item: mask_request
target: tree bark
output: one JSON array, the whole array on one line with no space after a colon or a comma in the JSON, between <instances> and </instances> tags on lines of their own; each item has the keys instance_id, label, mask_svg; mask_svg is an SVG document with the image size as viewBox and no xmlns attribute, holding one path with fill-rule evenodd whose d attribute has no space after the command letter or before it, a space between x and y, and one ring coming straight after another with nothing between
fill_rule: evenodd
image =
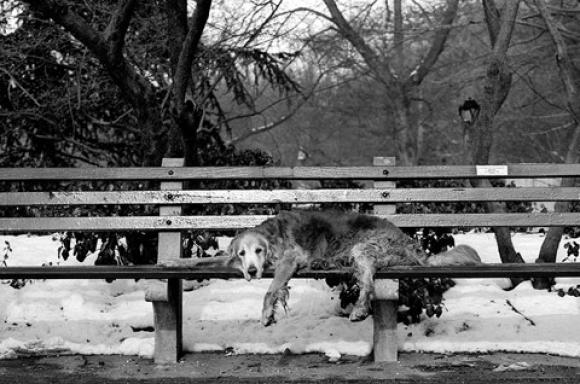
<instances>
[{"instance_id":1,"label":"tree bark","mask_svg":"<svg viewBox=\"0 0 580 384\"><path fill-rule=\"evenodd\" d=\"M413 128L410 119L410 103L404 90L401 90L397 97L393 99L392 107L393 107L395 113L395 117L394 121L396 130L395 134L397 150L400 160L398 165L405 166L417 165L417 156L414 145L417 141L412 138Z\"/></svg>"},{"instance_id":2,"label":"tree bark","mask_svg":"<svg viewBox=\"0 0 580 384\"><path fill-rule=\"evenodd\" d=\"M507 63L507 52L511 39L519 6L519 1L507 1L500 17L494 2L490 0L482 0L492 48L492 52L488 60L486 75L483 87L483 94L480 99L481 111L479 117L473 124L468 126L468 133L466 142L467 150L463 152L469 157L465 160L470 164L489 164L491 150L494 137L494 121L495 117L508 95L511 87L512 76ZM511 239L510 229L505 227L495 227L493 229L502 263L524 263L522 257L516 252ZM505 204L499 203L488 203L485 208L489 212L505 212ZM491 187L490 181L486 179L475 179L470 181L473 187ZM521 282L521 278L511 278L514 287Z\"/></svg>"},{"instance_id":3,"label":"tree bark","mask_svg":"<svg viewBox=\"0 0 580 384\"><path fill-rule=\"evenodd\" d=\"M536 0L535 3L550 35L555 45L557 54L556 59L560 77L566 91L568 112L569 112L574 122L574 126L570 141L567 146L563 149L565 153L565 163L575 163L579 161L578 150L578 145L580 141L580 93L578 87L580 83L580 71L573 63L570 57L566 43L560 32L561 26L552 16L543 0ZM564 231L564 227L552 227L548 231L540 249L537 263L552 263L556 261L557 251ZM547 278L539 278L533 280L533 286L537 289L546 289L553 285L553 279ZM555 212L565 212L570 210L570 202L559 202L555 204ZM564 187L574 187L576 183L574 178L564 178L560 185Z\"/></svg>"},{"instance_id":4,"label":"tree bark","mask_svg":"<svg viewBox=\"0 0 580 384\"><path fill-rule=\"evenodd\" d=\"M402 3L401 5L402 0L394 0L394 34L393 32L394 50L395 54L393 62L394 64L396 74L402 74L404 70L404 37L403 24Z\"/></svg>"},{"instance_id":5,"label":"tree bark","mask_svg":"<svg viewBox=\"0 0 580 384\"><path fill-rule=\"evenodd\" d=\"M203 114L203 106L198 106L192 98L191 86L193 86L192 82L191 71L193 60L198 49L202 34L209 17L212 0L198 0L188 26L187 32L184 37L182 27L177 28L170 26L168 30L176 32L176 38L183 39L180 51L173 70L173 109L175 124L172 128L172 138L180 136L181 140L171 140L168 153L173 156L180 153L185 157L185 166L195 166L199 164L198 157L197 132L202 122ZM175 5L183 9L183 3ZM175 22L182 23L177 17ZM174 0L168 0L168 4L174 2ZM170 39L173 37L168 35ZM190 94L188 97L188 89Z\"/></svg>"}]
</instances>

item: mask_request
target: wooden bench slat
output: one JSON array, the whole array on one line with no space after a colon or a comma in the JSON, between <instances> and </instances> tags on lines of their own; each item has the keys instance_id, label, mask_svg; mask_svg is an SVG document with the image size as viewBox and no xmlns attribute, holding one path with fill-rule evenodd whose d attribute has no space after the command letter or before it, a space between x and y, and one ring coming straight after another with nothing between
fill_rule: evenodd
<instances>
[{"instance_id":1,"label":"wooden bench slat","mask_svg":"<svg viewBox=\"0 0 580 384\"><path fill-rule=\"evenodd\" d=\"M0 268L0 279L102 279L107 278L130 279L138 278L147 279L202 279L215 278L220 279L241 278L240 272L231 268L217 267L208 269L177 267L163 267L154 265L140 266L99 266L88 265L84 266L32 266ZM572 277L580 277L580 263L543 263L541 264L484 264L476 266L432 267L394 267L378 271L374 278L396 279L407 278L437 277L468 278L525 277L547 277L551 276ZM350 269L319 271L305 270L295 274L297 278L320 278L347 276L352 273ZM263 274L264 279L273 277L273 269L268 269Z\"/></svg>"},{"instance_id":2,"label":"wooden bench slat","mask_svg":"<svg viewBox=\"0 0 580 384\"><path fill-rule=\"evenodd\" d=\"M375 179L384 177L383 170L372 167L242 167L185 167L165 168L144 167L140 168L45 168L41 169L29 168L0 168L0 180L26 181L83 180L182 180L194 179L215 180L260 179L358 179Z\"/></svg>"},{"instance_id":3,"label":"wooden bench slat","mask_svg":"<svg viewBox=\"0 0 580 384\"><path fill-rule=\"evenodd\" d=\"M45 217L29 218L0 218L0 233L54 232L61 231L132 231L136 230L151 231L172 231L198 229L233 229L253 227L270 217L262 215L241 215L237 216L164 216L94 217L65 217L49 218ZM400 227L526 227L575 226L580 223L580 213L548 213L542 214L522 213L504 214L413 214L389 215L381 216L388 219Z\"/></svg>"},{"instance_id":4,"label":"wooden bench slat","mask_svg":"<svg viewBox=\"0 0 580 384\"><path fill-rule=\"evenodd\" d=\"M516 164L506 164L508 171L507 176L500 173L494 175L478 174L476 166L472 165L438 166L396 166L388 168L389 174L386 179L404 180L407 179L413 180L418 179L443 179L466 178L546 178L569 177L578 177L580 170L580 164L573 164L520 163Z\"/></svg>"},{"instance_id":5,"label":"wooden bench slat","mask_svg":"<svg viewBox=\"0 0 580 384\"><path fill-rule=\"evenodd\" d=\"M580 164L507 164L508 170L508 175L478 175L475 166L425 166L405 167L401 166L385 167L185 167L163 168L159 167L121 168L0 168L0 180L4 181L107 180L176 180L199 179L211 180L222 179L266 179L270 178L285 179L315 179L398 180L424 178L429 179L476 178L533 178L556 177L573 177L580 176Z\"/></svg>"},{"instance_id":6,"label":"wooden bench slat","mask_svg":"<svg viewBox=\"0 0 580 384\"><path fill-rule=\"evenodd\" d=\"M8 192L0 193L0 206L66 205L102 205L153 204L166 205L189 204L280 203L365 202L386 203L436 202L505 201L580 201L580 188L540 187L526 187L524 188L444 188L382 189L331 189L309 190L210 190L168 191L124 191L102 192Z\"/></svg>"}]
</instances>

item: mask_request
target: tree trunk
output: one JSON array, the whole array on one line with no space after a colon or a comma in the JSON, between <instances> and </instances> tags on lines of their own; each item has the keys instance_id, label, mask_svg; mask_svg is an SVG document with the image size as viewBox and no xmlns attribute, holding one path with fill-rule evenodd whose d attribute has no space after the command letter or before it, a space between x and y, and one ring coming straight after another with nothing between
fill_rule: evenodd
<instances>
[{"instance_id":1,"label":"tree trunk","mask_svg":"<svg viewBox=\"0 0 580 384\"><path fill-rule=\"evenodd\" d=\"M508 95L511 87L512 77L507 62L507 50L509 46L519 5L519 1L506 2L503 12L500 18L494 2L490 0L482 0L483 6L487 14L495 16L486 18L490 39L493 50L488 61L486 75L483 88L483 94L480 100L481 110L479 118L471 125L467 125L466 145L467 149L463 152L469 157L465 160L470 164L489 164L490 154L494 137L494 121L495 117ZM524 263L522 257L516 252L511 239L510 229L506 227L493 227L502 263ZM499 203L486 203L486 212L505 212L505 204ZM490 181L486 179L470 180L472 187L491 187ZM518 285L524 279L518 278L511 278L512 286Z\"/></svg>"},{"instance_id":2,"label":"tree trunk","mask_svg":"<svg viewBox=\"0 0 580 384\"><path fill-rule=\"evenodd\" d=\"M169 149L171 153L179 152L183 153L186 167L199 165L197 146L197 131L201 124L203 117L203 106L196 105L194 101L190 99L193 87L192 76L192 65L194 58L197 53L202 35L209 16L212 0L198 0L188 26L184 25L183 11L186 7L184 1L167 0L167 8L172 10L174 17L168 20L169 39L174 38L182 40L180 54L172 57L173 82L173 95L172 99L174 118L174 125L170 132L172 136ZM195 185L191 182L183 184L185 189L190 189L189 187ZM174 136L179 136L179 140Z\"/></svg>"},{"instance_id":3,"label":"tree trunk","mask_svg":"<svg viewBox=\"0 0 580 384\"><path fill-rule=\"evenodd\" d=\"M397 150L400 160L400 165L407 166L416 165L416 154L414 150L414 146L415 144L412 135L413 130L410 120L410 103L407 98L406 94L403 90L393 101L392 107L394 110L394 126Z\"/></svg>"},{"instance_id":4,"label":"tree trunk","mask_svg":"<svg viewBox=\"0 0 580 384\"><path fill-rule=\"evenodd\" d=\"M393 60L393 65L397 74L400 75L404 73L403 65L404 67L404 35L403 26L402 3L401 5L402 0L394 0L394 31L393 35L394 43L394 50L395 54Z\"/></svg>"},{"instance_id":5,"label":"tree trunk","mask_svg":"<svg viewBox=\"0 0 580 384\"><path fill-rule=\"evenodd\" d=\"M140 127L141 135L140 145L141 163L142 166L160 166L163 158L166 152L167 144L167 140L166 136L161 135L162 128L161 113L158 106L155 101L151 101L143 100L143 103L137 108L135 108L137 120Z\"/></svg>"},{"instance_id":6,"label":"tree trunk","mask_svg":"<svg viewBox=\"0 0 580 384\"><path fill-rule=\"evenodd\" d=\"M580 91L577 84L580 84L580 71L573 63L570 57L566 43L559 30L564 28L552 17L544 1L536 1L537 6L555 45L557 53L556 58L560 77L566 91L568 111L574 121L574 128L571 139L568 144L564 149L565 153L565 163L575 163L579 161L578 150L578 145L580 141ZM563 227L552 227L549 230L543 242L536 263L552 263L556 261L557 252L562 236L564 229ZM533 280L533 286L537 289L546 289L553 285L553 279L549 278L538 278ZM564 212L569 211L570 206L570 202L559 202L555 204L555 212ZM569 187L575 186L575 178L563 178L560 186Z\"/></svg>"}]
</instances>

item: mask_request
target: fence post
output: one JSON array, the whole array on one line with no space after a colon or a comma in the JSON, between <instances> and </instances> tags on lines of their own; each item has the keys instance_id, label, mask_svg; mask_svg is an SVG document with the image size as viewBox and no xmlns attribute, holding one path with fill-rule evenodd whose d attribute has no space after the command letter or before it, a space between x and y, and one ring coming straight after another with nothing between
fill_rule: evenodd
<instances>
[{"instance_id":1,"label":"fence post","mask_svg":"<svg viewBox=\"0 0 580 384\"><path fill-rule=\"evenodd\" d=\"M155 344L154 359L157 364L177 363L182 353L182 279L168 279L166 287L166 300L157 300L153 302L155 325ZM171 262L182 257L182 245L181 232L159 232L158 237L158 258L157 263ZM159 211L160 216L170 216L181 215L182 211L181 205L174 206L160 206ZM163 158L161 167L182 167L185 159L179 158ZM182 190L183 182L161 182L159 190Z\"/></svg>"},{"instance_id":2,"label":"fence post","mask_svg":"<svg viewBox=\"0 0 580 384\"><path fill-rule=\"evenodd\" d=\"M393 362L398 360L397 322L399 284L398 280L386 279L375 280L374 287L374 298L372 302L373 314L373 354L375 362ZM381 215L395 214L396 207L394 204L374 204L374 214ZM379 167L390 167L395 166L395 157L373 157L373 165ZM396 184L392 181L374 181L374 189L396 188Z\"/></svg>"}]
</instances>

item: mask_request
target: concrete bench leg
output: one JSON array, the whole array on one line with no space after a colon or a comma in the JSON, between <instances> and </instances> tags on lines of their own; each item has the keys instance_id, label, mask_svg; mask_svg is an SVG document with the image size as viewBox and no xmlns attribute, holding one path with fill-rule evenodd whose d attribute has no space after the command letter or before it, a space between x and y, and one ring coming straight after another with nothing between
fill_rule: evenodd
<instances>
[{"instance_id":1,"label":"concrete bench leg","mask_svg":"<svg viewBox=\"0 0 580 384\"><path fill-rule=\"evenodd\" d=\"M373 315L373 353L375 362L393 362L397 361L398 355L397 327L398 295L399 287L398 280L375 280L375 297L372 303Z\"/></svg>"},{"instance_id":2,"label":"concrete bench leg","mask_svg":"<svg viewBox=\"0 0 580 384\"><path fill-rule=\"evenodd\" d=\"M155 340L154 361L159 364L177 363L182 353L182 283L180 279L169 279L166 286L167 292L167 301L153 301L155 329Z\"/></svg>"}]
</instances>

